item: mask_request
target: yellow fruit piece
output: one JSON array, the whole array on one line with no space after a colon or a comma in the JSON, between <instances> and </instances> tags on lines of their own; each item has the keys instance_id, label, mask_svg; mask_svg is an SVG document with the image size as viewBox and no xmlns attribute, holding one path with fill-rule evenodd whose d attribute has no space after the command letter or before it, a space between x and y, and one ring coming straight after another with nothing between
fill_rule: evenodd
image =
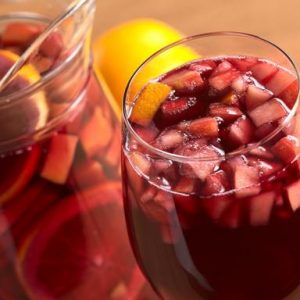
<instances>
[{"instance_id":1,"label":"yellow fruit piece","mask_svg":"<svg viewBox=\"0 0 300 300\"><path fill-rule=\"evenodd\" d=\"M101 71L117 102L121 105L126 86L129 80L137 68L151 55L163 47L182 38L180 34L172 28L162 22L150 19L138 19L124 23L110 30L95 40L93 50L94 50L95 68ZM166 55L162 56L153 63L148 65L139 76L136 77L131 86L129 98L132 100L139 90L151 79L160 75L165 72L186 62L199 57L199 55L188 47L180 46L169 51Z\"/></svg>"},{"instance_id":2,"label":"yellow fruit piece","mask_svg":"<svg viewBox=\"0 0 300 300\"><path fill-rule=\"evenodd\" d=\"M155 114L159 108L162 102L164 102L170 93L171 89L168 85L161 83L157 82L153 82L146 85L139 95L134 106L132 113L130 117L131 121L132 121L141 125L147 126L152 120Z\"/></svg>"},{"instance_id":3,"label":"yellow fruit piece","mask_svg":"<svg viewBox=\"0 0 300 300\"><path fill-rule=\"evenodd\" d=\"M38 91L40 92L35 93L33 97L32 98L32 102L30 102L37 106L36 107L39 112L39 117L36 123L35 128L36 130L41 128L46 124L49 112L49 110L47 102L45 95L43 91ZM41 79L39 72L32 65L28 64L26 64L18 71L18 75L27 81L29 85L31 85L37 82ZM18 55L10 51L6 50L0 50L0 57L4 57L6 58L13 63L17 61L20 57Z\"/></svg>"}]
</instances>

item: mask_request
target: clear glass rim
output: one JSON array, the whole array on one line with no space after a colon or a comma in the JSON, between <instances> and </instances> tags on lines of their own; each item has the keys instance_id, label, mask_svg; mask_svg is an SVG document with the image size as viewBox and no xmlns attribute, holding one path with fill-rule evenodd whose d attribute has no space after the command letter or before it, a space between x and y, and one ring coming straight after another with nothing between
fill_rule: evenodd
<instances>
[{"instance_id":1,"label":"clear glass rim","mask_svg":"<svg viewBox=\"0 0 300 300\"><path fill-rule=\"evenodd\" d=\"M220 161L240 155L246 154L255 149L263 145L279 133L283 128L287 126L295 114L296 114L299 103L299 74L296 65L287 53L278 46L264 38L248 33L229 31L215 31L217 32L212 32L194 35L186 37L168 45L159 50L145 60L136 70L131 77L126 87L124 94L122 105L122 117L123 123L130 133L137 141L141 145L154 154L167 159L180 162L193 161ZM281 124L274 129L274 130L259 141L255 143L247 144L246 147L227 153L217 158L213 158L207 157L203 158L186 156L168 152L157 148L153 146L141 138L133 128L130 123L128 118L127 101L128 92L132 83L137 75L143 68L146 65L159 55L177 46L183 45L188 42L207 37L213 37L216 36L227 36L251 38L261 41L273 47L285 56L293 68L295 72L298 85L297 97L293 107L290 111L288 115Z\"/></svg>"},{"instance_id":2,"label":"clear glass rim","mask_svg":"<svg viewBox=\"0 0 300 300\"><path fill-rule=\"evenodd\" d=\"M58 75L64 71L77 55L79 52L81 47L79 45L67 56L65 61L58 65L52 70L44 75L40 80L21 89L4 96L0 96L0 109L7 107L7 106L16 104L16 101L20 100L25 97L29 96L34 93L40 89ZM31 20L37 20L37 16L39 20L50 21L45 16L34 13L26 12L17 12L15 13L7 14L0 16L0 21L10 20L14 18L19 18ZM80 5L69 17L75 14L86 5L90 5L91 6L95 5L95 0L83 0ZM8 100L9 98L9 104Z\"/></svg>"}]
</instances>

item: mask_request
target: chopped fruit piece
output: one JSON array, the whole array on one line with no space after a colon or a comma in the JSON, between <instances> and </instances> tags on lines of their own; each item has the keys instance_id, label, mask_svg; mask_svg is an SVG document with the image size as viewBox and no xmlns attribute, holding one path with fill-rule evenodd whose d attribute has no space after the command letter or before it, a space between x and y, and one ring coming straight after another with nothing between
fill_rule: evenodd
<instances>
[{"instance_id":1,"label":"chopped fruit piece","mask_svg":"<svg viewBox=\"0 0 300 300\"><path fill-rule=\"evenodd\" d=\"M224 170L226 174L227 174L229 179L232 179L234 176L235 171L238 166L243 166L247 165L248 161L247 157L243 155L239 155L241 156L236 156L232 158L228 158L228 159L222 162L220 166L222 170Z\"/></svg>"},{"instance_id":2,"label":"chopped fruit piece","mask_svg":"<svg viewBox=\"0 0 300 300\"><path fill-rule=\"evenodd\" d=\"M111 124L109 120L105 117L101 108L100 107L96 107L93 114L88 122L85 124L80 133L80 140L84 150L86 154L89 158L95 155L100 153L103 149L107 147L112 138L113 133Z\"/></svg>"},{"instance_id":3,"label":"chopped fruit piece","mask_svg":"<svg viewBox=\"0 0 300 300\"><path fill-rule=\"evenodd\" d=\"M205 73L206 75L213 71L213 70L216 66L216 63L212 61L202 61L204 62L200 62L192 63L189 67L189 69L195 71L200 72L201 74Z\"/></svg>"},{"instance_id":4,"label":"chopped fruit piece","mask_svg":"<svg viewBox=\"0 0 300 300\"><path fill-rule=\"evenodd\" d=\"M181 70L183 71L177 71L176 73L166 76L168 77L163 78L162 82L170 86L174 89L175 89L177 94L182 95L188 95L193 94L200 91L204 88L204 82L199 72L195 71Z\"/></svg>"},{"instance_id":5,"label":"chopped fruit piece","mask_svg":"<svg viewBox=\"0 0 300 300\"><path fill-rule=\"evenodd\" d=\"M0 158L0 168L2 171L0 175L0 205L8 201L9 201L22 192L23 189L25 188L32 178L37 170L41 155L41 148L37 145L28 149L17 155L13 155L9 157Z\"/></svg>"},{"instance_id":6,"label":"chopped fruit piece","mask_svg":"<svg viewBox=\"0 0 300 300\"><path fill-rule=\"evenodd\" d=\"M182 176L177 184L174 189L176 192L190 194L195 192L198 184L198 181L195 179L183 177Z\"/></svg>"},{"instance_id":7,"label":"chopped fruit piece","mask_svg":"<svg viewBox=\"0 0 300 300\"><path fill-rule=\"evenodd\" d=\"M254 133L255 133L256 138L260 139L264 138L275 130L278 126L274 122L272 123L266 123L262 125L257 128L256 129Z\"/></svg>"},{"instance_id":8,"label":"chopped fruit piece","mask_svg":"<svg viewBox=\"0 0 300 300\"><path fill-rule=\"evenodd\" d=\"M8 46L20 46L26 49L41 32L42 31L42 27L35 24L32 24L20 22L15 22L17 23L11 23L6 26L5 29L2 34L2 41L3 45Z\"/></svg>"},{"instance_id":9,"label":"chopped fruit piece","mask_svg":"<svg viewBox=\"0 0 300 300\"><path fill-rule=\"evenodd\" d=\"M153 127L136 127L138 126L134 127L135 132L142 138L145 142L150 143L156 138L159 132L156 128L152 126Z\"/></svg>"},{"instance_id":10,"label":"chopped fruit piece","mask_svg":"<svg viewBox=\"0 0 300 300\"><path fill-rule=\"evenodd\" d=\"M167 126L174 125L179 122L185 120L190 120L200 115L204 112L205 106L204 102L199 99L193 97L189 98L184 97L173 100L167 101L163 103L159 112L159 117L156 123L158 127L163 127Z\"/></svg>"},{"instance_id":11,"label":"chopped fruit piece","mask_svg":"<svg viewBox=\"0 0 300 300\"><path fill-rule=\"evenodd\" d=\"M267 89L271 90L274 94L276 96L277 96L290 86L296 79L296 77L288 71L287 70L279 69L265 85Z\"/></svg>"},{"instance_id":12,"label":"chopped fruit piece","mask_svg":"<svg viewBox=\"0 0 300 300\"><path fill-rule=\"evenodd\" d=\"M249 115L252 120L257 127L267 123L270 123L284 117L288 115L289 111L289 110L285 104L280 99L274 98L257 107L253 110L249 112Z\"/></svg>"},{"instance_id":13,"label":"chopped fruit piece","mask_svg":"<svg viewBox=\"0 0 300 300\"><path fill-rule=\"evenodd\" d=\"M52 138L48 153L43 167L41 172L41 176L46 179L52 182L59 184L64 184L66 181L75 155L76 147L79 139L75 136L64 134L58 134Z\"/></svg>"},{"instance_id":14,"label":"chopped fruit piece","mask_svg":"<svg viewBox=\"0 0 300 300\"><path fill-rule=\"evenodd\" d=\"M242 220L241 221L242 212L241 203L240 203L237 201L233 201L233 202L224 212L221 216L218 223L224 227L234 229L239 227Z\"/></svg>"},{"instance_id":15,"label":"chopped fruit piece","mask_svg":"<svg viewBox=\"0 0 300 300\"><path fill-rule=\"evenodd\" d=\"M222 118L225 122L231 122L235 121L238 117L242 116L242 112L239 108L235 106L231 106L220 103L211 103L209 107L209 115Z\"/></svg>"},{"instance_id":16,"label":"chopped fruit piece","mask_svg":"<svg viewBox=\"0 0 300 300\"><path fill-rule=\"evenodd\" d=\"M132 166L132 162L130 161L129 157L125 157L124 153L122 156L122 162L125 166L124 170L126 171L123 176L124 176L125 180L127 180L129 187L130 190L130 187L135 197L140 197L141 193L142 193L144 184L144 180L142 176L138 174L139 173L135 170L135 166Z\"/></svg>"},{"instance_id":17,"label":"chopped fruit piece","mask_svg":"<svg viewBox=\"0 0 300 300\"><path fill-rule=\"evenodd\" d=\"M161 83L153 82L146 85L139 95L134 106L130 119L133 122L141 125L146 126L150 124L154 116L158 110L161 104L166 100L170 93L171 89L168 85Z\"/></svg>"},{"instance_id":18,"label":"chopped fruit piece","mask_svg":"<svg viewBox=\"0 0 300 300\"><path fill-rule=\"evenodd\" d=\"M297 181L289 185L286 189L287 194L290 205L293 211L296 211L300 206L300 180Z\"/></svg>"},{"instance_id":19,"label":"chopped fruit piece","mask_svg":"<svg viewBox=\"0 0 300 300\"><path fill-rule=\"evenodd\" d=\"M221 196L217 196L206 198L201 199L201 203L202 207L206 213L210 218L211 219L215 221L218 221L221 215L228 209L232 202L232 198L228 196L224 196L220 195Z\"/></svg>"},{"instance_id":20,"label":"chopped fruit piece","mask_svg":"<svg viewBox=\"0 0 300 300\"><path fill-rule=\"evenodd\" d=\"M146 214L151 218L163 224L168 224L169 222L170 213L174 210L174 201L172 196L170 193L159 190L151 186L143 195L140 199L139 203Z\"/></svg>"},{"instance_id":21,"label":"chopped fruit piece","mask_svg":"<svg viewBox=\"0 0 300 300\"><path fill-rule=\"evenodd\" d=\"M153 160L153 163L152 161L154 168L154 170L157 172L155 173L159 173L163 171L164 171L172 166L172 164L173 164L171 160L159 159L155 160Z\"/></svg>"},{"instance_id":22,"label":"chopped fruit piece","mask_svg":"<svg viewBox=\"0 0 300 300\"><path fill-rule=\"evenodd\" d=\"M247 89L248 88L248 84L246 82L245 78L242 76L237 77L232 83L231 86L236 92L240 94L244 93Z\"/></svg>"},{"instance_id":23,"label":"chopped fruit piece","mask_svg":"<svg viewBox=\"0 0 300 300\"><path fill-rule=\"evenodd\" d=\"M283 100L290 109L292 109L296 101L299 90L299 88L298 81L296 80L292 83L284 90L279 94L278 95L279 98Z\"/></svg>"},{"instance_id":24,"label":"chopped fruit piece","mask_svg":"<svg viewBox=\"0 0 300 300\"><path fill-rule=\"evenodd\" d=\"M64 46L61 34L57 32L52 32L48 37L41 45L39 50L41 54L47 57L54 59L58 58L62 51Z\"/></svg>"},{"instance_id":25,"label":"chopped fruit piece","mask_svg":"<svg viewBox=\"0 0 300 300\"><path fill-rule=\"evenodd\" d=\"M130 160L132 161L132 165L136 167L139 172L145 175L148 175L150 172L151 167L151 163L149 159L143 154L139 152L132 152L128 155L130 155Z\"/></svg>"},{"instance_id":26,"label":"chopped fruit piece","mask_svg":"<svg viewBox=\"0 0 300 300\"><path fill-rule=\"evenodd\" d=\"M250 68L250 70L255 78L259 81L262 82L266 81L268 79L278 71L278 67L273 64L272 64L269 62L261 61L257 64L256 64Z\"/></svg>"},{"instance_id":27,"label":"chopped fruit piece","mask_svg":"<svg viewBox=\"0 0 300 300\"><path fill-rule=\"evenodd\" d=\"M193 135L199 137L217 137L218 135L218 131L219 131L217 119L212 117L208 117L204 118L201 118L197 120L192 121L189 127L189 132Z\"/></svg>"},{"instance_id":28,"label":"chopped fruit piece","mask_svg":"<svg viewBox=\"0 0 300 300\"><path fill-rule=\"evenodd\" d=\"M235 169L234 179L235 193L237 198L241 198L245 197L252 196L259 194L260 190L261 190L259 184L259 171L257 168L245 165L238 165Z\"/></svg>"},{"instance_id":29,"label":"chopped fruit piece","mask_svg":"<svg viewBox=\"0 0 300 300\"><path fill-rule=\"evenodd\" d=\"M229 189L230 185L226 174L223 170L220 170L207 176L204 185L202 189L202 194L209 196L211 195L223 193Z\"/></svg>"},{"instance_id":30,"label":"chopped fruit piece","mask_svg":"<svg viewBox=\"0 0 300 300\"><path fill-rule=\"evenodd\" d=\"M266 89L264 89L255 85L249 85L248 89L247 90L245 100L246 106L248 110L251 110L262 104L268 100L273 96L273 93Z\"/></svg>"},{"instance_id":31,"label":"chopped fruit piece","mask_svg":"<svg viewBox=\"0 0 300 300\"><path fill-rule=\"evenodd\" d=\"M261 159L253 158L249 158L248 160L248 164L253 167L257 168L259 171L260 177L268 177L279 171L283 169L283 167L280 163Z\"/></svg>"},{"instance_id":32,"label":"chopped fruit piece","mask_svg":"<svg viewBox=\"0 0 300 300\"><path fill-rule=\"evenodd\" d=\"M175 148L182 144L184 140L184 137L182 133L177 130L173 129L172 129L162 132L156 140L154 144L154 146L160 149L165 150Z\"/></svg>"},{"instance_id":33,"label":"chopped fruit piece","mask_svg":"<svg viewBox=\"0 0 300 300\"><path fill-rule=\"evenodd\" d=\"M239 76L239 73L229 62L225 61L221 63L220 63L209 78L209 82L210 86L219 91L221 91L230 86L233 81Z\"/></svg>"},{"instance_id":34,"label":"chopped fruit piece","mask_svg":"<svg viewBox=\"0 0 300 300\"><path fill-rule=\"evenodd\" d=\"M192 178L198 177L200 180L204 181L208 175L212 173L219 166L220 162L220 158L224 153L219 149L211 145L206 145L200 146L196 148L192 148L188 145L182 150L182 154L191 158L195 158L200 159L193 161L180 164L180 171L182 175Z\"/></svg>"},{"instance_id":35,"label":"chopped fruit piece","mask_svg":"<svg viewBox=\"0 0 300 300\"><path fill-rule=\"evenodd\" d=\"M93 186L99 184L105 180L105 174L102 166L98 161L92 160L88 160L90 161L85 162L71 170L70 175L71 184L73 185L73 184L82 188Z\"/></svg>"},{"instance_id":36,"label":"chopped fruit piece","mask_svg":"<svg viewBox=\"0 0 300 300\"><path fill-rule=\"evenodd\" d=\"M258 62L257 58L253 57L242 57L239 59L230 59L229 61L238 69L243 72L246 72L250 70L250 68L257 64Z\"/></svg>"},{"instance_id":37,"label":"chopped fruit piece","mask_svg":"<svg viewBox=\"0 0 300 300\"><path fill-rule=\"evenodd\" d=\"M267 225L270 219L273 206L275 201L276 195L277 194L273 191L269 191L271 192L266 192L254 197L250 198L249 203L249 221L252 226L258 226Z\"/></svg>"},{"instance_id":38,"label":"chopped fruit piece","mask_svg":"<svg viewBox=\"0 0 300 300\"><path fill-rule=\"evenodd\" d=\"M285 136L276 143L272 148L273 153L279 157L282 161L286 163L290 163L292 161L297 157L300 152L300 146L298 138L291 136Z\"/></svg>"},{"instance_id":39,"label":"chopped fruit piece","mask_svg":"<svg viewBox=\"0 0 300 300\"><path fill-rule=\"evenodd\" d=\"M266 148L262 146L259 146L249 151L250 154L256 156L260 158L267 159L273 159L274 157L274 156L271 151Z\"/></svg>"},{"instance_id":40,"label":"chopped fruit piece","mask_svg":"<svg viewBox=\"0 0 300 300\"><path fill-rule=\"evenodd\" d=\"M247 144L252 140L254 132L254 127L251 122L246 116L242 116L231 125L228 128L228 139L227 143L229 143L232 145L238 146L242 146Z\"/></svg>"}]
</instances>

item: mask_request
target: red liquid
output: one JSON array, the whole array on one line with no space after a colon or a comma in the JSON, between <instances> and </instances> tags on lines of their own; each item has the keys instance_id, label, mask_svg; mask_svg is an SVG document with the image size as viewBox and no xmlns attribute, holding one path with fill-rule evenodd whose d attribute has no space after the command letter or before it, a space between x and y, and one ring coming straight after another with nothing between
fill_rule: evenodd
<instances>
[{"instance_id":1,"label":"red liquid","mask_svg":"<svg viewBox=\"0 0 300 300\"><path fill-rule=\"evenodd\" d=\"M82 79L77 81L76 73L63 84L58 76L56 88L47 91L43 89L40 93L45 93L51 116L56 115L67 108L72 100L77 105L61 116L54 129L38 139L29 141L28 145L1 152L0 165L0 299L10 300L25 299L145 299L151 296L151 290L144 285L144 279L136 265L129 246L123 215L120 178L120 125L101 87L91 69L87 81L78 92ZM33 102L29 102L30 106L23 113L25 117L28 109L30 119L20 126L21 118L16 118L14 123L6 124L2 109L0 113L0 122L2 130L0 137L1 142L24 128L29 129L36 125L34 115L40 120L45 106L41 106L38 110ZM41 73L48 72L60 59L54 58L62 48L60 43L55 44L52 39L51 49L42 46L39 59L34 61L35 66ZM21 53L26 47L25 42L15 45L11 39L15 36L5 28L2 38L2 47ZM18 78L16 82L6 90L7 93L21 87L20 82L26 85L29 78ZM10 63L6 56L0 51L1 62L0 69L4 69L5 63ZM30 25L22 24L22 28L31 32ZM68 93L59 93L69 83ZM43 64L46 60L48 68Z\"/></svg>"},{"instance_id":2,"label":"red liquid","mask_svg":"<svg viewBox=\"0 0 300 300\"><path fill-rule=\"evenodd\" d=\"M224 153L245 149L249 145L258 142L277 128L289 114L297 95L297 82L295 77L287 71L266 61L249 58L227 57L190 63L161 77L157 80L171 87L172 91L162 103L150 123L140 122L133 107L132 126L141 137L153 146L167 152L208 160L179 162L168 160L145 149L130 135L125 138L123 165L126 216L132 243L138 262L158 293L165 299L246 299L284 299L298 288L300 281L300 216L299 212L300 192L300 175L298 162L299 146L299 117L295 117L263 145L230 158L222 159ZM136 103L144 96L142 91Z\"/></svg>"}]
</instances>

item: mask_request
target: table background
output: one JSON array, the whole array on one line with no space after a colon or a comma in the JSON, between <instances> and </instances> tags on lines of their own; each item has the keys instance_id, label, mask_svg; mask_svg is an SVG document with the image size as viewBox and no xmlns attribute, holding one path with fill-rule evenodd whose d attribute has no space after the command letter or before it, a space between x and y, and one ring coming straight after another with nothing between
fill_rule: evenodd
<instances>
[{"instance_id":1,"label":"table background","mask_svg":"<svg viewBox=\"0 0 300 300\"><path fill-rule=\"evenodd\" d=\"M227 30L240 31L247 32L259 35L277 44L282 48L295 60L296 64L300 67L300 0L250 0L246 1L242 0L97 0L97 11L95 23L95 35L101 34L105 30L122 22L137 17L152 17L165 21L183 33L187 35L212 31Z\"/></svg>"}]
</instances>

